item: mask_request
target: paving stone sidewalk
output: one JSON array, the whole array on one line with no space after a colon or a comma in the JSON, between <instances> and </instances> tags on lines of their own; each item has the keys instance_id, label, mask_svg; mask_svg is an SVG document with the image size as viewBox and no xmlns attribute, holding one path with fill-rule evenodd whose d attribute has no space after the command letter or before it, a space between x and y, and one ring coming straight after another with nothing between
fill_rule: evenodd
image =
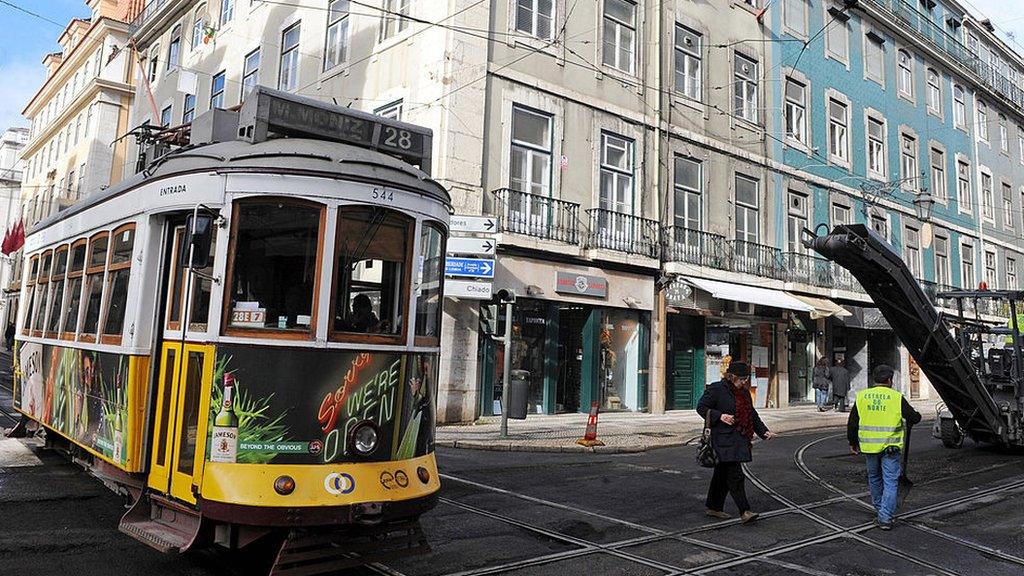
<instances>
[{"instance_id":1,"label":"paving stone sidewalk","mask_svg":"<svg viewBox=\"0 0 1024 576\"><path fill-rule=\"evenodd\" d=\"M659 415L636 413L607 413L598 415L598 438L606 445L588 448L576 444L576 440L583 438L588 414L529 415L526 420L509 420L509 439L500 439L500 417L487 417L470 424L437 426L436 445L460 448L505 451L563 452L594 452L603 453L640 452L652 449L683 445L695 442L701 433L703 422L694 410L678 410ZM801 405L779 409L762 409L758 411L767 426L778 434L826 428L844 428L849 414L832 411L819 412L815 405ZM911 400L912 404L928 422L934 418L937 399ZM926 421L918 426L931 426Z\"/></svg>"}]
</instances>

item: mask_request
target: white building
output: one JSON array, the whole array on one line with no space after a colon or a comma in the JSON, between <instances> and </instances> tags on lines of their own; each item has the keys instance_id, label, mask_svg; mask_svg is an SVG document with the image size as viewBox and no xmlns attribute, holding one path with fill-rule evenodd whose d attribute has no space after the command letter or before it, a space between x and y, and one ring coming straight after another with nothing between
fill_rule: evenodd
<instances>
[{"instance_id":1,"label":"white building","mask_svg":"<svg viewBox=\"0 0 1024 576\"><path fill-rule=\"evenodd\" d=\"M29 138L29 129L16 127L5 130L0 138L0 222L4 223L4 231L10 230L19 220L21 213L20 195L24 164L21 158L21 151ZM0 326L6 327L6 320L10 311L14 309L7 295L9 286L12 282L13 258L0 257L0 286L4 291L5 295L0 306Z\"/></svg>"}]
</instances>

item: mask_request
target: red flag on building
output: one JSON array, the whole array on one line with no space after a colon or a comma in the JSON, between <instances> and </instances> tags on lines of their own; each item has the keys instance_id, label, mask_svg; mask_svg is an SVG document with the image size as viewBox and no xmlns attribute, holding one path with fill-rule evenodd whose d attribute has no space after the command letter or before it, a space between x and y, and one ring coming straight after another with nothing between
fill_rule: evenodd
<instances>
[{"instance_id":1,"label":"red flag on building","mask_svg":"<svg viewBox=\"0 0 1024 576\"><path fill-rule=\"evenodd\" d=\"M10 248L9 250L11 233L10 228L8 228L5 233L2 243L0 243L0 254L7 255L10 253Z\"/></svg>"},{"instance_id":2,"label":"red flag on building","mask_svg":"<svg viewBox=\"0 0 1024 576\"><path fill-rule=\"evenodd\" d=\"M25 237L24 222L22 218L15 227L15 230L12 237L10 248L12 252L19 250L25 243Z\"/></svg>"}]
</instances>

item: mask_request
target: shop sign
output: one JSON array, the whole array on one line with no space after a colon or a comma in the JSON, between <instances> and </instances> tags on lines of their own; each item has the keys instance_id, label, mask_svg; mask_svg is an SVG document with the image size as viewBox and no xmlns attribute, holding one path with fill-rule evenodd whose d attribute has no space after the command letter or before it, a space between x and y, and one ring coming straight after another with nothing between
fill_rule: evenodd
<instances>
[{"instance_id":1,"label":"shop sign","mask_svg":"<svg viewBox=\"0 0 1024 576\"><path fill-rule=\"evenodd\" d=\"M600 297L607 297L608 291L608 283L606 279L598 276L561 272L557 272L555 292L559 293Z\"/></svg>"},{"instance_id":2,"label":"shop sign","mask_svg":"<svg viewBox=\"0 0 1024 576\"><path fill-rule=\"evenodd\" d=\"M692 289L690 285L678 279L667 285L664 292L666 303L670 306L685 306L689 304L689 299L692 294Z\"/></svg>"}]
</instances>

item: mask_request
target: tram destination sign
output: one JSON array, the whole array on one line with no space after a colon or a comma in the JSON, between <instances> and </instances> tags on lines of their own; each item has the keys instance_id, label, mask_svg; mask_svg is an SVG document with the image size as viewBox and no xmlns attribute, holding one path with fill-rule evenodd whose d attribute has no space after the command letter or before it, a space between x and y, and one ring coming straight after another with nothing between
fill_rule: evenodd
<instances>
[{"instance_id":1,"label":"tram destination sign","mask_svg":"<svg viewBox=\"0 0 1024 576\"><path fill-rule=\"evenodd\" d=\"M475 278L494 279L494 259L460 258L447 257L445 263L445 274L451 276L471 277Z\"/></svg>"},{"instance_id":2,"label":"tram destination sign","mask_svg":"<svg viewBox=\"0 0 1024 576\"><path fill-rule=\"evenodd\" d=\"M268 133L319 138L334 141L347 143L396 155L426 171L430 170L430 160L432 133L429 129L330 104L258 85L244 102L240 111L239 124L240 134L249 141L258 142L266 139Z\"/></svg>"}]
</instances>

